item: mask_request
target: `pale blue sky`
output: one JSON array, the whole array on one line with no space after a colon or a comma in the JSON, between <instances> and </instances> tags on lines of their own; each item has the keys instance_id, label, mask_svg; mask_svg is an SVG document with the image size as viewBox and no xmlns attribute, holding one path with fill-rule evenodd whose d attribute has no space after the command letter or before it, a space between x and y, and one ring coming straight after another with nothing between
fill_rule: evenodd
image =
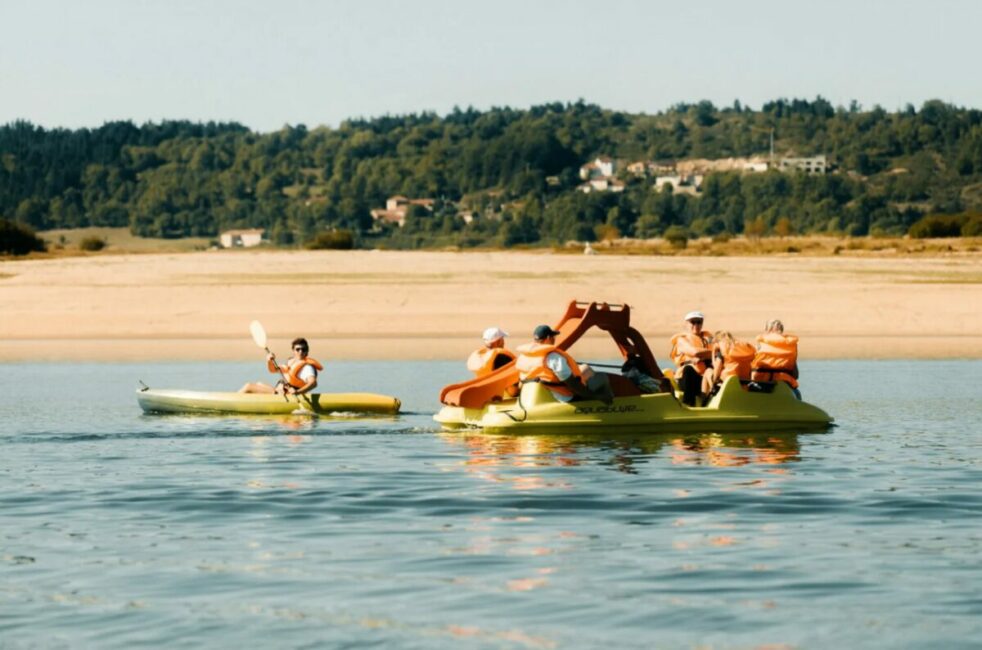
<instances>
[{"instance_id":1,"label":"pale blue sky","mask_svg":"<svg viewBox=\"0 0 982 650\"><path fill-rule=\"evenodd\" d=\"M653 113L682 101L707 99L724 106L737 99L755 108L771 98L823 96L838 105L855 99L868 108L877 103L890 111L936 97L960 106L981 107L982 1L952 0L701 1L496 0L332 1L85 0L0 0L0 124L21 118L48 127L96 127L109 120L234 120L264 132L289 124L336 126L342 119L432 110L444 115L454 107L528 106L544 102L585 100L612 109Z\"/></svg>"}]
</instances>

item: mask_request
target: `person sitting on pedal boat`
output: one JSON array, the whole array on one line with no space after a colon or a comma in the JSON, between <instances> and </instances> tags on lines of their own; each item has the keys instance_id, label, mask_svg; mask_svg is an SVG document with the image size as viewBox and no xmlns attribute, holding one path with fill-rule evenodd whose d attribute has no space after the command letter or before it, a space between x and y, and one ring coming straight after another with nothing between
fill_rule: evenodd
<instances>
[{"instance_id":1,"label":"person sitting on pedal boat","mask_svg":"<svg viewBox=\"0 0 982 650\"><path fill-rule=\"evenodd\" d=\"M707 395L713 394L724 381L732 376L738 376L741 382L749 382L751 378L751 368L755 353L755 347L748 342L736 340L730 332L721 330L713 334L713 342L711 347L713 354L713 366L703 377L702 392Z\"/></svg>"},{"instance_id":2,"label":"person sitting on pedal boat","mask_svg":"<svg viewBox=\"0 0 982 650\"><path fill-rule=\"evenodd\" d=\"M504 340L509 334L496 326L485 329L482 336L483 346L470 354L467 363L467 368L477 377L482 377L488 375L514 360L516 357L514 353L504 347Z\"/></svg>"},{"instance_id":3,"label":"person sitting on pedal boat","mask_svg":"<svg viewBox=\"0 0 982 650\"><path fill-rule=\"evenodd\" d=\"M277 364L275 355L271 352L267 357L267 367L270 373L281 374L281 378L273 387L261 382L249 383L245 384L238 392L243 393L288 394L301 394L308 393L316 387L318 371L323 370L322 364L315 359L307 356L309 349L308 342L303 338L295 338L291 344L293 355L284 366Z\"/></svg>"},{"instance_id":4,"label":"person sitting on pedal boat","mask_svg":"<svg viewBox=\"0 0 982 650\"><path fill-rule=\"evenodd\" d=\"M547 325L539 325L533 332L533 342L517 347L519 355L516 362L520 383L537 381L550 390L557 401L568 402L577 399L596 399L608 404L612 403L613 395L607 375L593 371L587 364L580 365L566 352L556 347L555 337L560 333Z\"/></svg>"},{"instance_id":5,"label":"person sitting on pedal boat","mask_svg":"<svg viewBox=\"0 0 982 650\"><path fill-rule=\"evenodd\" d=\"M797 365L798 347L798 337L784 333L784 327L782 321L774 319L765 324L765 332L756 337L757 349L752 366L752 381L765 383L783 381L789 385L796 396L800 401L801 397L798 380L799 373Z\"/></svg>"},{"instance_id":6,"label":"person sitting on pedal boat","mask_svg":"<svg viewBox=\"0 0 982 650\"><path fill-rule=\"evenodd\" d=\"M710 370L712 363L712 353L710 349L712 338L708 332L703 331L704 314L700 311L691 311L684 316L687 330L672 337L670 356L676 368L676 381L683 393L683 403L689 406L696 406L696 397L700 395L703 384L703 378Z\"/></svg>"}]
</instances>

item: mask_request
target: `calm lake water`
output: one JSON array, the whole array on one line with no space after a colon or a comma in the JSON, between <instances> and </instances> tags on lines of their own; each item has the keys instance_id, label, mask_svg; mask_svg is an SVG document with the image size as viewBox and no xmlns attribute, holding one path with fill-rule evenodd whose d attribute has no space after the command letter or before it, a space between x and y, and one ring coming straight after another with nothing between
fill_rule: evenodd
<instances>
[{"instance_id":1,"label":"calm lake water","mask_svg":"<svg viewBox=\"0 0 982 650\"><path fill-rule=\"evenodd\" d=\"M510 437L440 433L431 419L440 386L465 377L462 363L333 363L322 380L323 390L363 390L398 395L408 412L398 417L357 420L143 416L134 397L137 378L157 388L233 389L264 372L260 363L0 365L0 648L256 647L515 648L982 648L982 362L815 362L803 364L803 396L833 414L839 426L826 433Z\"/></svg>"}]
</instances>

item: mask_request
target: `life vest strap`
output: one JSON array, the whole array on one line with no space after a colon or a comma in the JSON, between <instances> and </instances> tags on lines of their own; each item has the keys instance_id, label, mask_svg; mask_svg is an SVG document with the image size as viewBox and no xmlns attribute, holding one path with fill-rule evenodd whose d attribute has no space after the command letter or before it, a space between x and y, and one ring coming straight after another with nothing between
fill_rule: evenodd
<instances>
[{"instance_id":1,"label":"life vest strap","mask_svg":"<svg viewBox=\"0 0 982 650\"><path fill-rule=\"evenodd\" d=\"M771 375L780 374L784 374L793 375L793 370L789 369L778 369L767 367L756 367L751 369L754 372L761 373L765 373Z\"/></svg>"}]
</instances>

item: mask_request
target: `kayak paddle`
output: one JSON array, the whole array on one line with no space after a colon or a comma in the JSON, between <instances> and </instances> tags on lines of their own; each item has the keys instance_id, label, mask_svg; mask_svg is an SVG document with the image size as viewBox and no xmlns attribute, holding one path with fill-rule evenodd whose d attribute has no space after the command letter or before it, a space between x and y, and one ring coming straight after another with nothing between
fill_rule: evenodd
<instances>
[{"instance_id":1,"label":"kayak paddle","mask_svg":"<svg viewBox=\"0 0 982 650\"><path fill-rule=\"evenodd\" d=\"M253 339L257 346L265 350L268 355L272 355L272 353L267 344L268 340L266 332L261 323L257 320L253 320L250 324L250 331ZM274 363L279 371L284 382L288 384L287 379L281 367L275 361L275 355L273 355Z\"/></svg>"}]
</instances>

